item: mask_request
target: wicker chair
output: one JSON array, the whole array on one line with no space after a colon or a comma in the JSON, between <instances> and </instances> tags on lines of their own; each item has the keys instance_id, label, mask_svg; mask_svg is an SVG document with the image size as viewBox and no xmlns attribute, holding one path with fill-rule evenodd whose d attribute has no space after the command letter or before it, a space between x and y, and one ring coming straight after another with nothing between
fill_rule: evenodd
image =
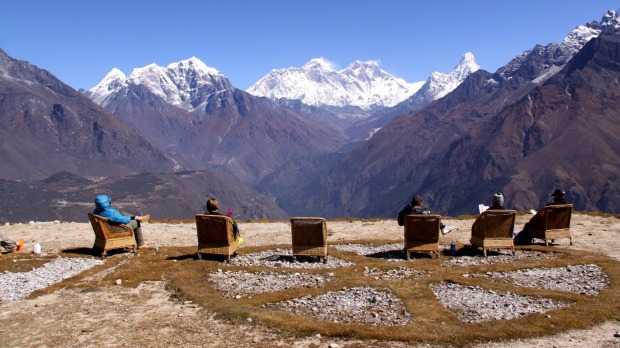
<instances>
[{"instance_id":1,"label":"wicker chair","mask_svg":"<svg viewBox=\"0 0 620 348\"><path fill-rule=\"evenodd\" d=\"M513 238L514 226L516 215L516 211L512 210L487 210L479 215L472 226L472 232L470 241L473 246L482 247L485 258L487 255L487 249L493 249L508 248L512 249L513 256L515 251Z\"/></svg>"},{"instance_id":2,"label":"wicker chair","mask_svg":"<svg viewBox=\"0 0 620 348\"><path fill-rule=\"evenodd\" d=\"M306 217L290 218L292 235L292 251L294 260L298 256L316 256L326 262L327 258L327 235L326 220L322 218Z\"/></svg>"},{"instance_id":3,"label":"wicker chair","mask_svg":"<svg viewBox=\"0 0 620 348\"><path fill-rule=\"evenodd\" d=\"M107 255L107 251L113 249L120 249L131 248L132 252L135 252L137 247L133 231L130 226L110 221L106 218L91 213L87 213L95 234L95 241L92 249L97 249L102 250L101 255L104 259Z\"/></svg>"},{"instance_id":4,"label":"wicker chair","mask_svg":"<svg viewBox=\"0 0 620 348\"><path fill-rule=\"evenodd\" d=\"M548 241L559 238L569 238L571 246L572 244L572 237L570 231L570 224L573 205L571 204L564 204L562 205L553 205L544 207L533 216L528 224L529 231L533 238L543 239L545 241L545 245L548 246Z\"/></svg>"},{"instance_id":5,"label":"wicker chair","mask_svg":"<svg viewBox=\"0 0 620 348\"><path fill-rule=\"evenodd\" d=\"M404 233L405 246L404 249L406 255L406 259L410 260L410 252L426 252L435 253L438 257L440 256L439 243L439 239L441 220L441 215L430 215L414 214L405 216Z\"/></svg>"},{"instance_id":6,"label":"wicker chair","mask_svg":"<svg viewBox=\"0 0 620 348\"><path fill-rule=\"evenodd\" d=\"M215 255L224 255L228 261L231 255L235 255L238 248L238 241L233 231L233 222L229 217L220 215L215 215L197 214L195 217L196 221L198 242L198 248L196 258L201 259L201 253Z\"/></svg>"}]
</instances>

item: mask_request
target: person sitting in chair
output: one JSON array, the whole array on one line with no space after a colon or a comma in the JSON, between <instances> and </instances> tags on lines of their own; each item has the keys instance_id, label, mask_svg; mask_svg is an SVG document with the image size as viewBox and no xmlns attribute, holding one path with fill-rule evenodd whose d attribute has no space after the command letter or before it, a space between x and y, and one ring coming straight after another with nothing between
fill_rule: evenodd
<instances>
[{"instance_id":1,"label":"person sitting in chair","mask_svg":"<svg viewBox=\"0 0 620 348\"><path fill-rule=\"evenodd\" d=\"M492 206L487 209L489 210L504 210L504 197L502 193L498 192L493 195L492 200Z\"/></svg>"},{"instance_id":2,"label":"person sitting in chair","mask_svg":"<svg viewBox=\"0 0 620 348\"><path fill-rule=\"evenodd\" d=\"M422 196L416 194L412 199L411 204L406 205L398 214L398 222L399 226L404 226L405 222L405 216L412 214L431 214L430 210L423 207L424 204ZM455 228L452 226L447 226L442 223L440 227L442 234L447 234Z\"/></svg>"},{"instance_id":3,"label":"person sitting in chair","mask_svg":"<svg viewBox=\"0 0 620 348\"><path fill-rule=\"evenodd\" d=\"M95 202L96 207L93 212L93 214L106 218L110 221L127 225L133 229L138 249L148 249L151 247L144 243L141 227L141 223L148 222L150 215L138 216L126 213L112 208L111 203L112 201L110 197L106 195L100 195L96 197Z\"/></svg>"},{"instance_id":4,"label":"person sitting in chair","mask_svg":"<svg viewBox=\"0 0 620 348\"><path fill-rule=\"evenodd\" d=\"M219 211L219 203L217 199L215 198L211 198L207 201L206 206L207 210L205 214L212 215L222 215ZM233 231L237 239L239 244L243 242L243 237L241 237L241 234L238 228L237 223L233 221ZM234 213L229 208L225 216L229 217Z\"/></svg>"},{"instance_id":5,"label":"person sitting in chair","mask_svg":"<svg viewBox=\"0 0 620 348\"><path fill-rule=\"evenodd\" d=\"M521 245L530 244L533 238L529 230L529 222L524 225L522 230L515 236L514 241L515 245ZM566 200L565 193L562 189L557 188L551 195L553 197L553 201L549 202L545 206L568 204Z\"/></svg>"},{"instance_id":6,"label":"person sitting in chair","mask_svg":"<svg viewBox=\"0 0 620 348\"><path fill-rule=\"evenodd\" d=\"M14 252L23 250L24 247L23 242L23 238L18 241L8 238L0 233L0 245L5 249L7 253L12 253Z\"/></svg>"},{"instance_id":7,"label":"person sitting in chair","mask_svg":"<svg viewBox=\"0 0 620 348\"><path fill-rule=\"evenodd\" d=\"M546 206L557 205L568 204L567 200L566 202L565 192L561 189L558 188L554 190L554 192L550 195L553 197L553 201L546 204Z\"/></svg>"}]
</instances>

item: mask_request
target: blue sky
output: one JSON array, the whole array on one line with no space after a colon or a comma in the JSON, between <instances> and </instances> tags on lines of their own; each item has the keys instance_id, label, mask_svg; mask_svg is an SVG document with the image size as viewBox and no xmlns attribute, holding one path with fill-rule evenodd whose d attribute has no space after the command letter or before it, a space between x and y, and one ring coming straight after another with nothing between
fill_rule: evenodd
<instances>
[{"instance_id":1,"label":"blue sky","mask_svg":"<svg viewBox=\"0 0 620 348\"><path fill-rule=\"evenodd\" d=\"M493 72L505 64L517 54L538 44L559 43L575 27L600 18L609 9L620 10L620 2L604 0L523 0L519 1L489 0L439 0L429 1L407 0L246 0L193 1L69 0L48 1L18 0L4 2L0 16L0 48L13 58L27 61L50 72L75 89L93 87L114 67L129 75L133 69L153 63L163 66L194 56L221 72L238 88L245 89L273 69L301 66L313 58L324 57L341 70L356 60L377 60L384 70L409 82L423 81L434 71L451 72L465 52L472 52L483 69Z\"/></svg>"}]
</instances>

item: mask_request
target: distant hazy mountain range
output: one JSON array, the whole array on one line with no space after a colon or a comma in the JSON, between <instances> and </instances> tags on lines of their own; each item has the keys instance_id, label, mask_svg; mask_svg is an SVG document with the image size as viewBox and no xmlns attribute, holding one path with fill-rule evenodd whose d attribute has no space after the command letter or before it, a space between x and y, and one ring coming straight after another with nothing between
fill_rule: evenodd
<instances>
[{"instance_id":1,"label":"distant hazy mountain range","mask_svg":"<svg viewBox=\"0 0 620 348\"><path fill-rule=\"evenodd\" d=\"M337 72L321 59L312 60L301 68L275 69L245 92L236 88L220 72L193 58L161 67L154 65L135 69L128 76L115 68L94 88L78 93L45 71L0 52L0 155L4 163L0 170L0 194L9 198L0 203L0 220L30 219L28 206L61 219L84 219L91 195L106 192L133 209L154 211L162 218L192 218L211 194L224 198L228 207L241 213L238 218L285 218L293 215L392 217L415 194L422 194L434 212L452 215L474 212L494 191L503 191L509 207L521 210L540 207L557 185L563 187L577 210L620 211L618 172L620 164L619 100L618 17L612 10L598 20L576 28L561 43L527 49L493 74L480 69L471 53L466 53L453 72L432 74L424 83L408 83L383 71L373 62L356 62Z\"/></svg>"}]
</instances>

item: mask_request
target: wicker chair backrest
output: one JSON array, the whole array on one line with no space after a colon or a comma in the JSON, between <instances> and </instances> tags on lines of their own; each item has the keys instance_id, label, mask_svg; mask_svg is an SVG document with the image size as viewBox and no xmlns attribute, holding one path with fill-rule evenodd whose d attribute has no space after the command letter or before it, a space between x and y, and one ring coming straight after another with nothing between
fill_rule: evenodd
<instances>
[{"instance_id":1,"label":"wicker chair backrest","mask_svg":"<svg viewBox=\"0 0 620 348\"><path fill-rule=\"evenodd\" d=\"M231 245L234 241L233 226L232 220L226 216L214 215L198 214L195 216L197 229L198 239L199 243L207 243Z\"/></svg>"},{"instance_id":2,"label":"wicker chair backrest","mask_svg":"<svg viewBox=\"0 0 620 348\"><path fill-rule=\"evenodd\" d=\"M472 226L472 236L483 238L513 238L514 226L516 215L516 211L512 210L487 210L479 215Z\"/></svg>"},{"instance_id":3,"label":"wicker chair backrest","mask_svg":"<svg viewBox=\"0 0 620 348\"><path fill-rule=\"evenodd\" d=\"M322 218L291 218L290 220L291 224L292 240L293 245L305 245L307 246L312 245L321 246L326 245L327 239L327 235L326 220Z\"/></svg>"},{"instance_id":4,"label":"wicker chair backrest","mask_svg":"<svg viewBox=\"0 0 620 348\"><path fill-rule=\"evenodd\" d=\"M542 208L530 221L530 227L537 230L548 230L569 229L571 219L573 204L564 204L562 205L553 205Z\"/></svg>"},{"instance_id":5,"label":"wicker chair backrest","mask_svg":"<svg viewBox=\"0 0 620 348\"><path fill-rule=\"evenodd\" d=\"M412 214L414 215L407 215L405 218L404 233L406 241L415 242L437 242L439 238L441 219L441 215Z\"/></svg>"},{"instance_id":6,"label":"wicker chair backrest","mask_svg":"<svg viewBox=\"0 0 620 348\"><path fill-rule=\"evenodd\" d=\"M107 239L119 238L133 236L133 230L129 226L111 221L106 218L90 213L88 213L88 216L94 231L95 235L99 238L106 240Z\"/></svg>"}]
</instances>

